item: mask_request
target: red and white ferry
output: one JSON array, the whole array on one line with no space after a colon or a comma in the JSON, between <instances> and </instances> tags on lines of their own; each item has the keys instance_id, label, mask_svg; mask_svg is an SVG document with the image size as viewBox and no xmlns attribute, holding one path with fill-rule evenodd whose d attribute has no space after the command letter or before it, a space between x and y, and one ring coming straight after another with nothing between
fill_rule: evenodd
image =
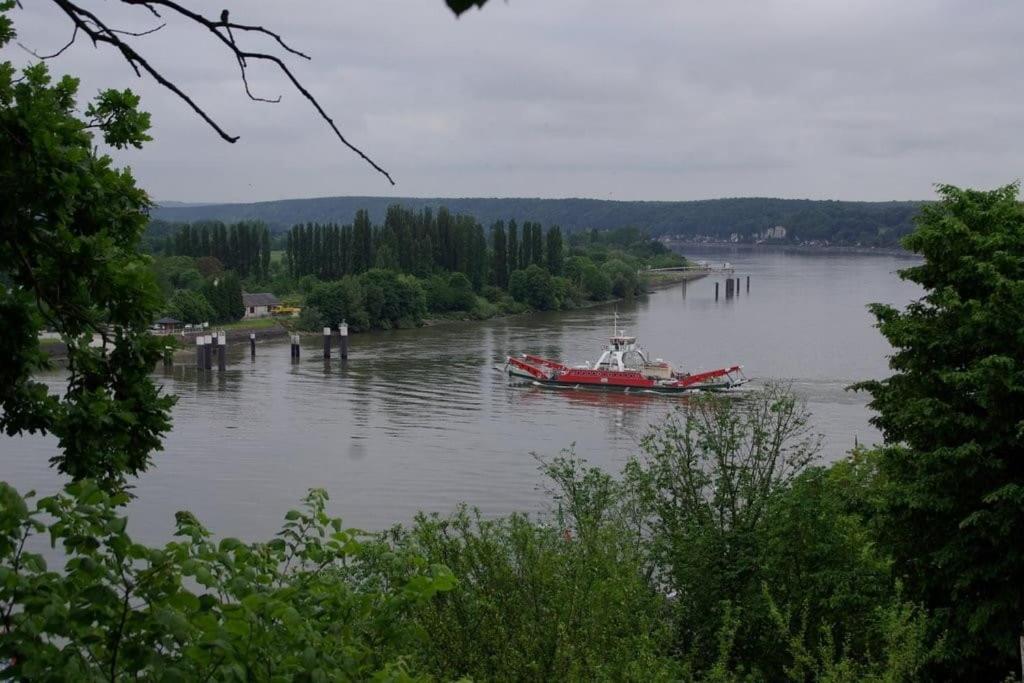
<instances>
[{"instance_id":1,"label":"red and white ferry","mask_svg":"<svg viewBox=\"0 0 1024 683\"><path fill-rule=\"evenodd\" d=\"M650 360L646 350L637 344L637 338L620 332L616 327L606 349L593 365L569 366L553 360L527 354L507 358L504 369L510 377L517 377L529 380L538 385L559 388L595 388L624 391L636 391L662 393L680 393L700 391L723 391L736 388L748 382L740 365L693 373L680 371L661 359Z\"/></svg>"}]
</instances>

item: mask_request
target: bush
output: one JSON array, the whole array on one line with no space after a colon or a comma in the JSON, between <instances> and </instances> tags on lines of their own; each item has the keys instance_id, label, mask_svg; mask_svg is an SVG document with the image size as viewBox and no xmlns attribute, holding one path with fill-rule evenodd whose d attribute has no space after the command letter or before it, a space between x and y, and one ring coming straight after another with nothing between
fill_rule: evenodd
<instances>
[{"instance_id":1,"label":"bush","mask_svg":"<svg viewBox=\"0 0 1024 683\"><path fill-rule=\"evenodd\" d=\"M669 680L677 677L679 666L669 657L670 633L661 617L666 602L644 578L639 555L623 542L624 532L611 517L578 534L557 523L541 524L521 515L487 521L463 508L450 518L419 515L412 529L392 531L391 539L397 550L433 563L444 562L460 579L452 591L428 604L422 602L412 613L416 625L431 636L422 649L423 667L439 679L466 677L476 680ZM402 573L397 580L408 581Z\"/></svg>"},{"instance_id":2,"label":"bush","mask_svg":"<svg viewBox=\"0 0 1024 683\"><path fill-rule=\"evenodd\" d=\"M339 280L317 285L306 299L306 304L300 317L300 324L303 329L314 330L327 326L335 328L343 321L348 323L355 330L369 328L369 318L364 306L364 296L363 289L358 278L354 276L347 276ZM304 319L303 315L311 308L316 312L310 312Z\"/></svg>"},{"instance_id":3,"label":"bush","mask_svg":"<svg viewBox=\"0 0 1024 683\"><path fill-rule=\"evenodd\" d=\"M554 290L553 280L550 274L538 265L534 264L523 270L516 270L510 275L509 284L509 292L516 301L523 303L536 310L551 310L557 307L558 303Z\"/></svg>"},{"instance_id":4,"label":"bush","mask_svg":"<svg viewBox=\"0 0 1024 683\"><path fill-rule=\"evenodd\" d=\"M311 305L303 306L296 321L297 329L308 331L321 331L327 324L323 315L317 307Z\"/></svg>"},{"instance_id":5,"label":"bush","mask_svg":"<svg viewBox=\"0 0 1024 683\"><path fill-rule=\"evenodd\" d=\"M300 292L308 296L321 282L315 275L304 275L298 279L297 286Z\"/></svg>"},{"instance_id":6,"label":"bush","mask_svg":"<svg viewBox=\"0 0 1024 683\"><path fill-rule=\"evenodd\" d=\"M569 260L566 268L567 276L579 289L582 296L593 301L602 301L607 299L611 296L612 284L611 279L596 265L588 257L576 256Z\"/></svg>"},{"instance_id":7,"label":"bush","mask_svg":"<svg viewBox=\"0 0 1024 683\"><path fill-rule=\"evenodd\" d=\"M426 305L429 310L439 312L462 311L470 311L476 303L476 298L469 278L462 273L453 273L449 275L438 274L427 278L423 285Z\"/></svg>"},{"instance_id":8,"label":"bush","mask_svg":"<svg viewBox=\"0 0 1024 683\"><path fill-rule=\"evenodd\" d=\"M421 324L426 311L426 297L423 288L415 277L407 275L401 275L392 270L371 269L359 276L364 295L364 304L371 326L389 328L395 326L407 326Z\"/></svg>"},{"instance_id":9,"label":"bush","mask_svg":"<svg viewBox=\"0 0 1024 683\"><path fill-rule=\"evenodd\" d=\"M232 271L228 271L209 280L203 285L202 293L216 313L212 322L229 322L241 319L244 315L245 309L243 304L241 284L238 275Z\"/></svg>"},{"instance_id":10,"label":"bush","mask_svg":"<svg viewBox=\"0 0 1024 683\"><path fill-rule=\"evenodd\" d=\"M206 299L200 292L184 290L177 290L167 304L167 314L186 323L193 324L211 321L215 319L216 315L212 307Z\"/></svg>"},{"instance_id":11,"label":"bush","mask_svg":"<svg viewBox=\"0 0 1024 683\"><path fill-rule=\"evenodd\" d=\"M614 296L622 298L633 296L642 292L635 268L619 259L611 259L602 266L603 271L611 281L611 291Z\"/></svg>"},{"instance_id":12,"label":"bush","mask_svg":"<svg viewBox=\"0 0 1024 683\"><path fill-rule=\"evenodd\" d=\"M0 603L5 609L4 637L0 641L0 675L10 680L410 680L409 657L419 652L428 637L404 616L456 584L449 570L406 552L402 581L366 581L350 569L363 555L380 557L375 541L343 527L341 521L325 514L326 492L311 490L302 509L288 512L281 532L269 542L247 544L229 537L216 542L194 516L186 512L176 514L176 540L159 549L135 543L126 533L127 519L121 515L127 494L107 495L89 480L69 484L61 494L40 500L31 512L27 500L5 483L0 483L0 568L5 569L0 587ZM46 530L67 558L62 571L49 571L42 556L25 550Z\"/></svg>"}]
</instances>

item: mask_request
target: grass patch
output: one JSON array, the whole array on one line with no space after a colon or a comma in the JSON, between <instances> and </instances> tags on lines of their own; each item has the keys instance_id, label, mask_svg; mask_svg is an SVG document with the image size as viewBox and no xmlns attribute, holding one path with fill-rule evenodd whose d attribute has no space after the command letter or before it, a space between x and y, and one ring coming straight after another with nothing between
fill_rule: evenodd
<instances>
[{"instance_id":1,"label":"grass patch","mask_svg":"<svg viewBox=\"0 0 1024 683\"><path fill-rule=\"evenodd\" d=\"M245 319L231 323L224 324L212 325L211 329L235 330L236 329L263 329L281 326L281 319L270 317L262 318Z\"/></svg>"}]
</instances>

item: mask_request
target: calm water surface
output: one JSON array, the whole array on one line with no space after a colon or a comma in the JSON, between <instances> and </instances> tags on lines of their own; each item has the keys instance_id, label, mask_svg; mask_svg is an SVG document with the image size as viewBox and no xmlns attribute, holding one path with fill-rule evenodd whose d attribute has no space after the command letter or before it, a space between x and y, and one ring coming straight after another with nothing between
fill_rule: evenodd
<instances>
[{"instance_id":1,"label":"calm water surface","mask_svg":"<svg viewBox=\"0 0 1024 683\"><path fill-rule=\"evenodd\" d=\"M181 397L174 411L174 427L153 469L139 480L131 518L132 532L150 543L165 540L177 509L191 509L218 534L255 538L269 536L311 485L330 491L332 510L351 525L374 529L409 520L417 510L448 512L462 500L492 515L540 508L544 501L533 453L550 456L571 445L592 463L616 470L636 448L637 439L680 400L667 397L559 391L511 386L494 368L509 352L531 352L573 362L594 361L611 330L613 306L567 313L530 315L479 323L455 323L424 329L352 336L349 362L323 363L318 342L311 340L297 365L291 364L286 340L262 343L251 363L247 347L233 350L226 373L199 374L186 365L156 374L167 390ZM838 458L854 444L876 441L863 396L843 390L853 381L886 375L887 345L874 328L864 305L874 301L903 305L920 294L915 287L898 279L895 272L913 262L897 257L688 250L692 257L732 261L739 276L751 275L751 291L731 300L714 301L714 277L663 290L633 303L616 305L621 327L638 336L651 353L694 371L740 362L753 380L784 379L808 402L816 429L825 435L824 459ZM52 438L0 438L0 477L24 488L52 492L60 483L45 461L56 451Z\"/></svg>"}]
</instances>

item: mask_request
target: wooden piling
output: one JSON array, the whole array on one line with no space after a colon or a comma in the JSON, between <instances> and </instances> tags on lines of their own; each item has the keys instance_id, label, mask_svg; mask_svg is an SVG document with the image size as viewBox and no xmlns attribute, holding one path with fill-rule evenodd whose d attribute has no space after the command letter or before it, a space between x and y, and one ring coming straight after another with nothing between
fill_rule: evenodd
<instances>
[{"instance_id":1,"label":"wooden piling","mask_svg":"<svg viewBox=\"0 0 1024 683\"><path fill-rule=\"evenodd\" d=\"M344 360L348 358L348 327L347 323L343 321L339 326L340 348L340 357Z\"/></svg>"},{"instance_id":2,"label":"wooden piling","mask_svg":"<svg viewBox=\"0 0 1024 683\"><path fill-rule=\"evenodd\" d=\"M750 277L748 274L746 277L746 292L749 293L750 289Z\"/></svg>"},{"instance_id":3,"label":"wooden piling","mask_svg":"<svg viewBox=\"0 0 1024 683\"><path fill-rule=\"evenodd\" d=\"M734 281L731 277L726 280L725 287L725 298L729 299L733 298L734 292Z\"/></svg>"},{"instance_id":4,"label":"wooden piling","mask_svg":"<svg viewBox=\"0 0 1024 683\"><path fill-rule=\"evenodd\" d=\"M204 347L204 366L206 370L212 370L213 364L213 335L206 335Z\"/></svg>"},{"instance_id":5,"label":"wooden piling","mask_svg":"<svg viewBox=\"0 0 1024 683\"><path fill-rule=\"evenodd\" d=\"M299 360L300 354L300 338L298 334L293 334L291 337L291 357L294 362Z\"/></svg>"},{"instance_id":6,"label":"wooden piling","mask_svg":"<svg viewBox=\"0 0 1024 683\"><path fill-rule=\"evenodd\" d=\"M323 356L325 360L329 360L331 357L331 339L332 331L330 327L323 327Z\"/></svg>"},{"instance_id":7,"label":"wooden piling","mask_svg":"<svg viewBox=\"0 0 1024 683\"><path fill-rule=\"evenodd\" d=\"M253 359L255 359L256 353L256 336L255 332L250 332L249 336L251 357Z\"/></svg>"},{"instance_id":8,"label":"wooden piling","mask_svg":"<svg viewBox=\"0 0 1024 683\"><path fill-rule=\"evenodd\" d=\"M715 300L718 301L719 299L719 282L716 281L714 284L715 284Z\"/></svg>"},{"instance_id":9,"label":"wooden piling","mask_svg":"<svg viewBox=\"0 0 1024 683\"><path fill-rule=\"evenodd\" d=\"M165 346L163 356L163 367L168 368L173 367L173 347L169 346Z\"/></svg>"},{"instance_id":10,"label":"wooden piling","mask_svg":"<svg viewBox=\"0 0 1024 683\"><path fill-rule=\"evenodd\" d=\"M227 351L226 346L226 332L221 331L218 338L218 367L219 371L224 371L226 368L226 355Z\"/></svg>"},{"instance_id":11,"label":"wooden piling","mask_svg":"<svg viewBox=\"0 0 1024 683\"><path fill-rule=\"evenodd\" d=\"M204 352L203 347L204 337L201 335L196 335L195 339L196 343L196 367L198 371L204 368Z\"/></svg>"}]
</instances>

